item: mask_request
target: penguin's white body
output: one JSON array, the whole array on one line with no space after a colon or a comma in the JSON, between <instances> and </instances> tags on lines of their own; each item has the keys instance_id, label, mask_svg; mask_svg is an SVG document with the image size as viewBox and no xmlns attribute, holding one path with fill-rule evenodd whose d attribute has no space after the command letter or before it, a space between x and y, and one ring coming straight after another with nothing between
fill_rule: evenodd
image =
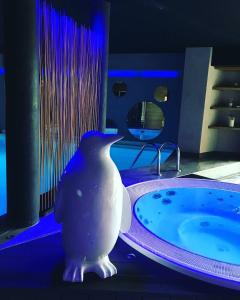
<instances>
[{"instance_id":1,"label":"penguin's white body","mask_svg":"<svg viewBox=\"0 0 240 300\"><path fill-rule=\"evenodd\" d=\"M55 217L57 221L62 223L62 230L64 246L66 257L66 266L63 278L66 281L82 282L84 273L89 272L96 272L100 277L105 278L113 275L117 273L117 269L109 260L108 255L114 247L120 231L126 232L129 228L131 223L131 206L128 194L122 183L119 171L110 156L110 145L122 138L116 135L108 135L97 132L89 132L83 136L78 150L70 161L65 170L59 183L55 207Z\"/></svg>"}]
</instances>

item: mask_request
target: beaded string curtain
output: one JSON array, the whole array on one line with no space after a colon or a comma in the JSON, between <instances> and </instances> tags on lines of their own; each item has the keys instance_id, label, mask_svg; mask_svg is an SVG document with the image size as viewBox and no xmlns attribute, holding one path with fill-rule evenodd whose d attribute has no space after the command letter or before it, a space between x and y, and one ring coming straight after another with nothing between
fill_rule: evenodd
<instances>
[{"instance_id":1,"label":"beaded string curtain","mask_svg":"<svg viewBox=\"0 0 240 300\"><path fill-rule=\"evenodd\" d=\"M42 2L40 8L40 94L41 98L40 107L40 137L41 143L40 156L40 168L41 180L40 185L41 193L43 198L41 202L41 211L50 207L54 197L54 191L58 181L66 165L78 147L82 134L89 130L98 129L101 74L102 47L98 37L98 33L93 30L77 24L74 20L60 13L44 2Z\"/></svg>"}]
</instances>

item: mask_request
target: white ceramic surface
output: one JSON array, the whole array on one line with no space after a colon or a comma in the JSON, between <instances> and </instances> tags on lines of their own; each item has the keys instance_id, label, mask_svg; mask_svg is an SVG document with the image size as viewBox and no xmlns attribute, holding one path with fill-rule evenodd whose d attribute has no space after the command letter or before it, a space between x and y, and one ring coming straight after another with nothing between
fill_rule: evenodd
<instances>
[{"instance_id":1,"label":"white ceramic surface","mask_svg":"<svg viewBox=\"0 0 240 300\"><path fill-rule=\"evenodd\" d=\"M108 257L116 242L120 230L125 233L130 227L132 214L130 201L127 190L123 186L119 172L110 156L110 146L115 142L121 139L121 136L113 134L105 134L93 131L85 134L82 139L79 148L66 167L59 184L56 198L55 211L55 217L57 221L62 223L63 242L66 256L66 266L63 278L65 281L78 282L82 282L86 272L96 272L102 279L117 274L117 269L110 261Z\"/></svg>"}]
</instances>

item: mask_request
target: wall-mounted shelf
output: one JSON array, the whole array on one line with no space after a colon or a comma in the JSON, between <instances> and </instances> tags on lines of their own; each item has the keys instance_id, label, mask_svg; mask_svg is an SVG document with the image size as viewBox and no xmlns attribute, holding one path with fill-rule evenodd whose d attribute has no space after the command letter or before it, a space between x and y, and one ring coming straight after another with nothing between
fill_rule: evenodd
<instances>
[{"instance_id":1,"label":"wall-mounted shelf","mask_svg":"<svg viewBox=\"0 0 240 300\"><path fill-rule=\"evenodd\" d=\"M219 103L211 106L210 109L214 109L218 111L219 112L224 112L222 113L218 113L218 116L221 117L218 122L216 123L218 124L210 125L207 127L210 129L214 129L223 130L227 132L230 131L240 131L240 127L237 122L238 126L232 127L227 126L225 122L224 121L220 121L223 117L227 118L227 114L229 117L232 113L237 120L238 122L240 109L239 102L236 103L238 107L234 106L231 107L224 103L219 102ZM234 76L235 79L230 78L233 80L230 83L228 76L225 76L225 79L228 78L226 82L219 85L214 85L212 88L213 90L230 92L233 91L240 91L240 87L239 76L237 73ZM217 69L222 72L226 71L239 72L240 72L240 66L215 66L215 69Z\"/></svg>"},{"instance_id":2,"label":"wall-mounted shelf","mask_svg":"<svg viewBox=\"0 0 240 300\"><path fill-rule=\"evenodd\" d=\"M213 88L213 90L226 91L240 91L240 86L213 86L212 90Z\"/></svg>"},{"instance_id":3,"label":"wall-mounted shelf","mask_svg":"<svg viewBox=\"0 0 240 300\"><path fill-rule=\"evenodd\" d=\"M231 110L232 111L240 111L240 107L231 107L218 105L214 105L209 108L211 109L225 110L227 111Z\"/></svg>"},{"instance_id":4,"label":"wall-mounted shelf","mask_svg":"<svg viewBox=\"0 0 240 300\"><path fill-rule=\"evenodd\" d=\"M240 130L240 127L230 127L222 125L211 125L207 127L210 129L217 129L232 130Z\"/></svg>"},{"instance_id":5,"label":"wall-mounted shelf","mask_svg":"<svg viewBox=\"0 0 240 300\"><path fill-rule=\"evenodd\" d=\"M215 66L215 69L217 69L221 71L240 71L240 66Z\"/></svg>"}]
</instances>

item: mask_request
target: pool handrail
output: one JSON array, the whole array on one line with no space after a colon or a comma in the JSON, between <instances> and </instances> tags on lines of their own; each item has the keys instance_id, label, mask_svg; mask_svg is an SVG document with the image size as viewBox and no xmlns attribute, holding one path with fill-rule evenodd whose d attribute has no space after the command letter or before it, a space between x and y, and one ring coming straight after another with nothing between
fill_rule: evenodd
<instances>
[{"instance_id":1,"label":"pool handrail","mask_svg":"<svg viewBox=\"0 0 240 300\"><path fill-rule=\"evenodd\" d=\"M181 172L180 167L180 149L178 145L172 142L164 142L164 143L160 145L159 150L160 153L155 156L151 163L151 164L155 162L156 158L161 161L161 153L164 148L166 148L166 146L172 145L175 151L176 149L177 151L177 155L176 170L174 171ZM161 171L160 166L159 164L159 171L158 175L161 175Z\"/></svg>"},{"instance_id":2,"label":"pool handrail","mask_svg":"<svg viewBox=\"0 0 240 300\"><path fill-rule=\"evenodd\" d=\"M154 159L155 162L156 158L158 158L157 163L157 175L161 176L160 169L160 164L161 160L160 157L161 159L160 147L154 143L145 143L141 148L139 152L133 162L131 166L131 168L133 168L135 164L145 149L146 147L150 145L154 147L155 150L156 148L157 153Z\"/></svg>"}]
</instances>

